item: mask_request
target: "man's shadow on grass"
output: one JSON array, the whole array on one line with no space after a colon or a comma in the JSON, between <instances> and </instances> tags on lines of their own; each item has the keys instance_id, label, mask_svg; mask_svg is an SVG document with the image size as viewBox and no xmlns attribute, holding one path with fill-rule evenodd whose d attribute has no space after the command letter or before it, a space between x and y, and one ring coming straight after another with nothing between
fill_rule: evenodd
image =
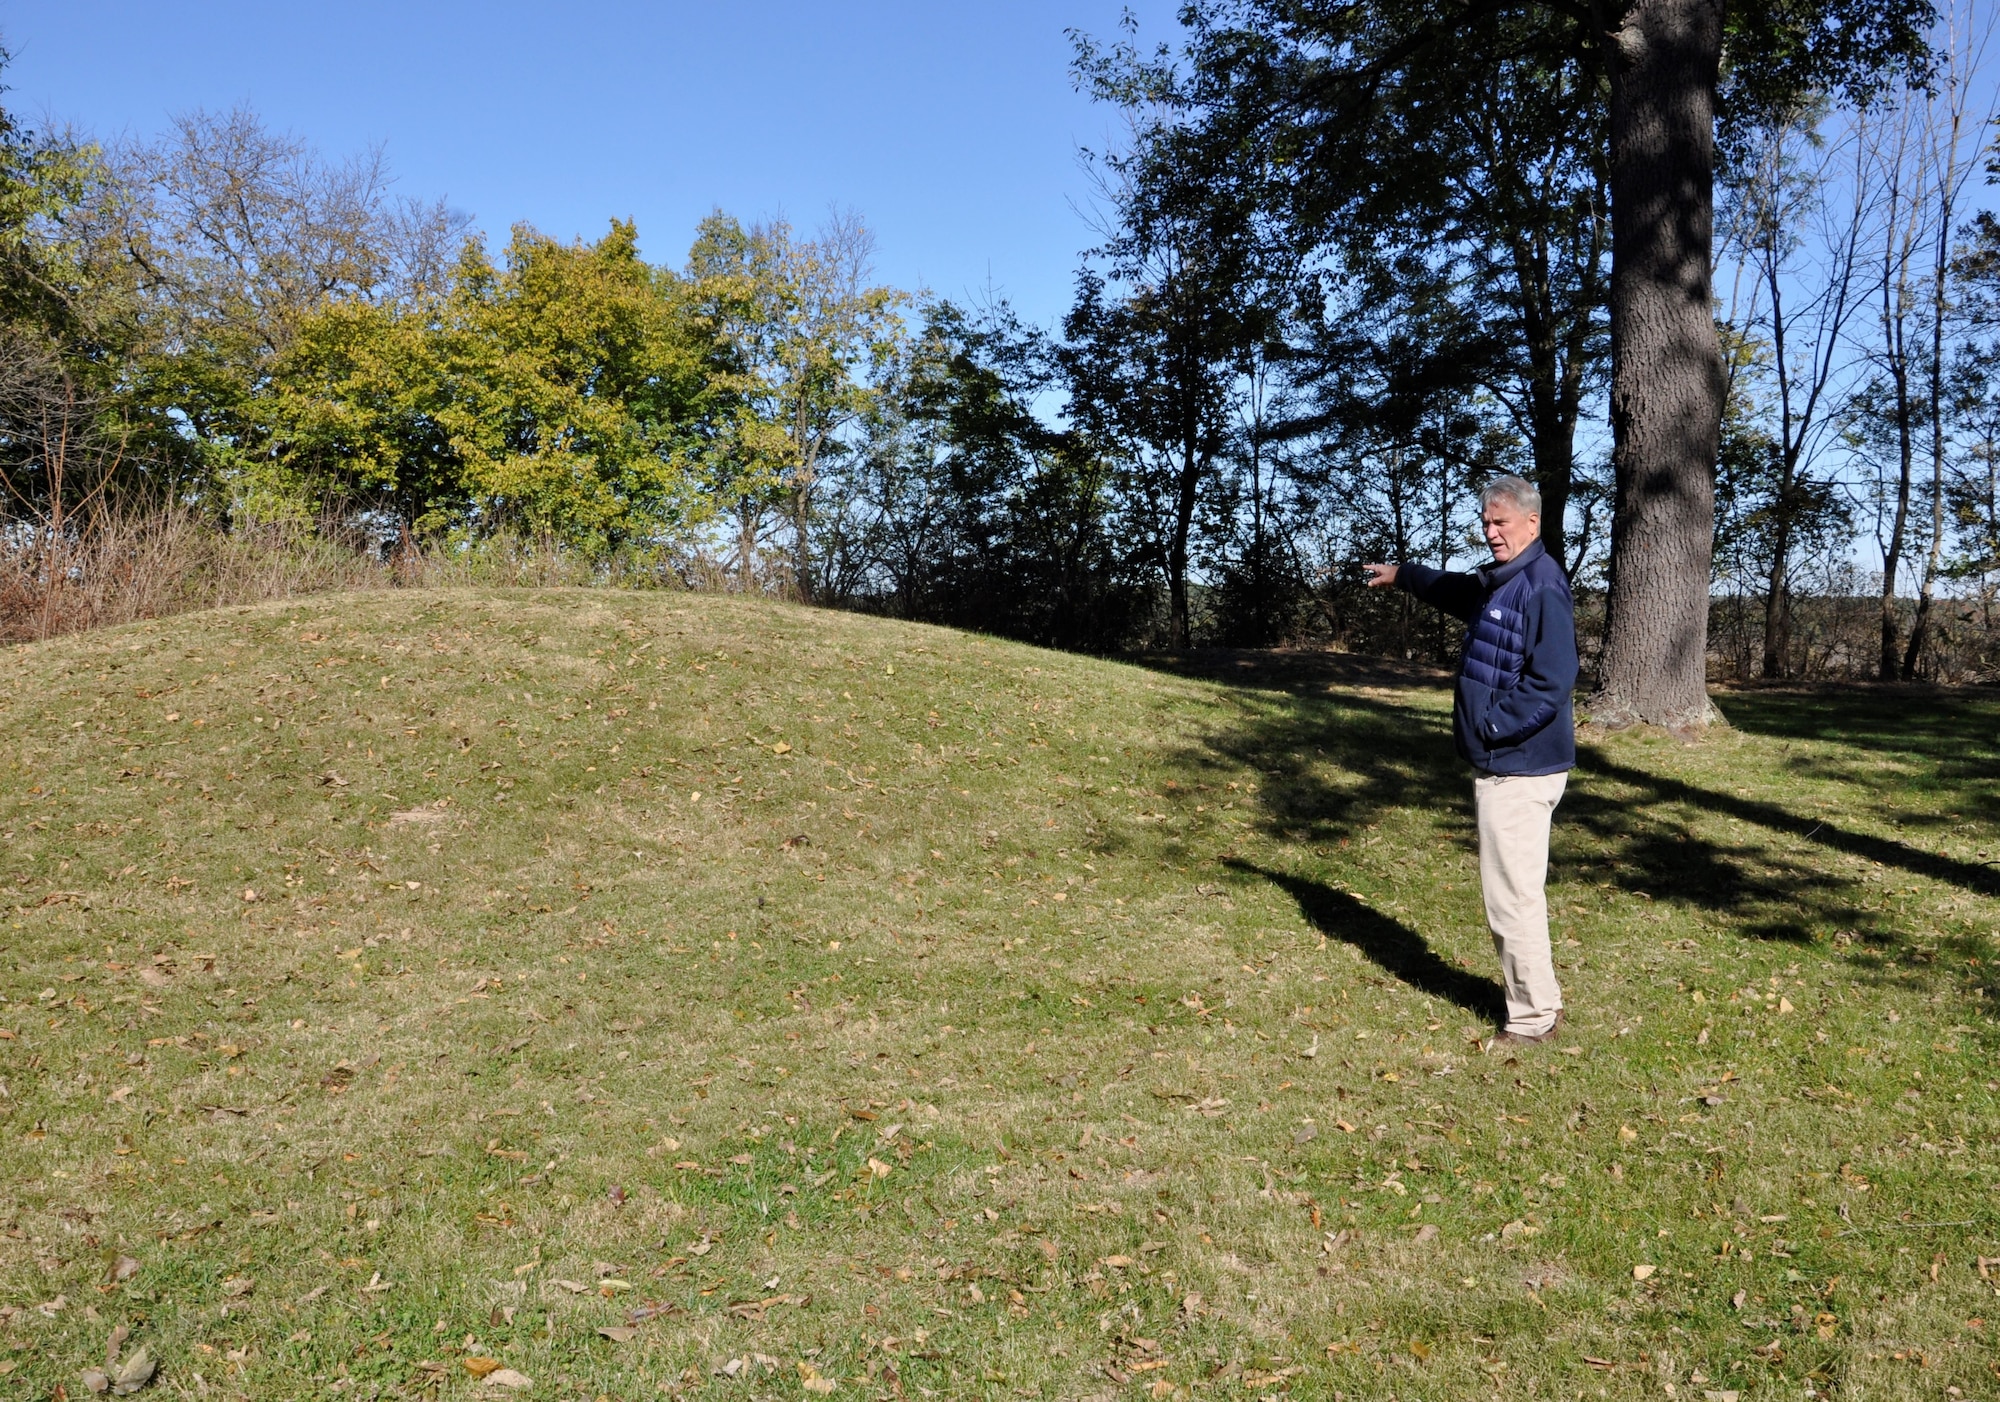
<instances>
[{"instance_id":1,"label":"man's shadow on grass","mask_svg":"<svg viewBox=\"0 0 2000 1402\"><path fill-rule=\"evenodd\" d=\"M1264 878L1291 896L1306 919L1327 937L1350 945L1388 974L1420 992L1450 1002L1497 1025L1505 1020L1504 990L1492 980L1469 972L1440 957L1419 933L1377 911L1349 893L1312 879L1265 868L1232 857L1223 863L1235 871Z\"/></svg>"}]
</instances>

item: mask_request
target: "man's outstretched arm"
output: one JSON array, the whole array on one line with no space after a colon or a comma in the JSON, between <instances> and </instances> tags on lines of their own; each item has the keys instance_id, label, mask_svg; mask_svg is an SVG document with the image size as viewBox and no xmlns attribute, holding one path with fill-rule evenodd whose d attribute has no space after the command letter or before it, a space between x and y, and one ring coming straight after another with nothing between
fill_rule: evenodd
<instances>
[{"instance_id":1,"label":"man's outstretched arm","mask_svg":"<svg viewBox=\"0 0 2000 1402\"><path fill-rule=\"evenodd\" d=\"M1368 587L1400 587L1423 601L1463 621L1470 621L1479 607L1483 591L1473 575L1443 571L1415 563L1394 564L1366 564Z\"/></svg>"}]
</instances>

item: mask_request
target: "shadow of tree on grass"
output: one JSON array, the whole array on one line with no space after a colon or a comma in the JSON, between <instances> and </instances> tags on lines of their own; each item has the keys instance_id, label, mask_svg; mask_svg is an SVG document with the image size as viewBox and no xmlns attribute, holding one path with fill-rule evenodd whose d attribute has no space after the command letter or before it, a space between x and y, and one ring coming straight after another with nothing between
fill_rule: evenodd
<instances>
[{"instance_id":1,"label":"shadow of tree on grass","mask_svg":"<svg viewBox=\"0 0 2000 1402\"><path fill-rule=\"evenodd\" d=\"M1806 944L1834 937L1859 941L1846 957L1860 975L1929 986L1939 953L1973 971L1960 984L1973 996L2000 997L2000 976L1977 938L1911 923L1869 871L1914 876L1985 899L2000 899L2000 867L1810 812L1794 812L1778 793L1753 798L1659 772L1600 743L1586 743L1556 824L1551 882L1580 895L1597 884L1708 913L1741 938ZM1431 669L1302 651L1277 654L1222 652L1148 661L1159 670L1228 683L1236 714L1210 729L1185 758L1190 769L1223 778L1249 768L1262 772L1254 824L1263 834L1331 858L1396 809L1439 813L1439 839L1472 848L1469 775L1450 747L1446 676ZM1898 729L1895 710L1911 701L1863 692L1858 697L1724 696L1724 707L1746 732L1829 747L1854 744L1856 755L1888 754L1910 771L1897 776L1901 798L1884 819L1906 829L1992 808L1997 701L1984 693L1934 696L1916 736ZM1316 926L1354 946L1408 984L1483 1012L1475 991L1454 982L1460 997L1424 982L1445 973L1466 978L1431 954L1422 936L1322 881L1236 864L1285 888ZM1843 760L1823 752L1776 759L1780 772ZM1879 775L1839 776L1857 803L1882 784ZM1392 865L1375 877L1392 888L1398 878Z\"/></svg>"}]
</instances>

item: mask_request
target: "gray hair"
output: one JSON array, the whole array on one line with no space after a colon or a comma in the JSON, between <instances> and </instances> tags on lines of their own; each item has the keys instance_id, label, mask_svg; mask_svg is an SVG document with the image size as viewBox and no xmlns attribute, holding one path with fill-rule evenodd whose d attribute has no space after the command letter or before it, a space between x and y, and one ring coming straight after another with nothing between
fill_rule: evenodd
<instances>
[{"instance_id":1,"label":"gray hair","mask_svg":"<svg viewBox=\"0 0 2000 1402\"><path fill-rule=\"evenodd\" d=\"M1506 498L1525 515L1540 516L1542 504L1541 494L1535 486L1519 476L1510 474L1499 477L1486 484L1480 491L1479 500L1482 514L1495 498Z\"/></svg>"}]
</instances>

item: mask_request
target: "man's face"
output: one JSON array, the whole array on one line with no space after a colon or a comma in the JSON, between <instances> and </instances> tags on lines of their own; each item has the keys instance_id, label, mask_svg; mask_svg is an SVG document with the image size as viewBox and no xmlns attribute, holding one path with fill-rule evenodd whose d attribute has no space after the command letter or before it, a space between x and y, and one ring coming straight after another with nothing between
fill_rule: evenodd
<instances>
[{"instance_id":1,"label":"man's face","mask_svg":"<svg viewBox=\"0 0 2000 1402\"><path fill-rule=\"evenodd\" d=\"M1540 518L1538 513L1524 513L1507 497L1495 497L1485 508L1482 519L1485 539L1496 563L1505 563L1519 555L1538 537Z\"/></svg>"}]
</instances>

